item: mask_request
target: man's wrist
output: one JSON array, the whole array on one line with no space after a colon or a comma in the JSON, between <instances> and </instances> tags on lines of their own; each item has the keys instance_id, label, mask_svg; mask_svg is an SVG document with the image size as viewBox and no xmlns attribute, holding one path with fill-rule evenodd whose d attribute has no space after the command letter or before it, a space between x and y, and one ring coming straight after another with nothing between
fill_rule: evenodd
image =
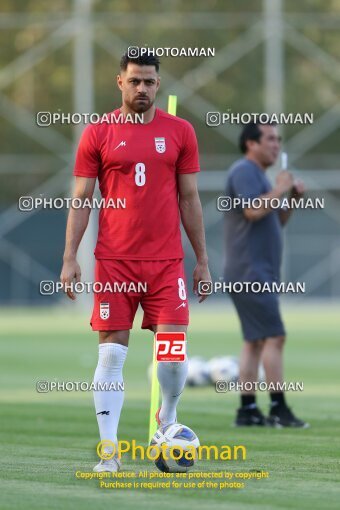
<instances>
[{"instance_id":1,"label":"man's wrist","mask_svg":"<svg viewBox=\"0 0 340 510\"><path fill-rule=\"evenodd\" d=\"M197 264L202 265L208 265L208 257L206 256L201 257L197 258Z\"/></svg>"},{"instance_id":2,"label":"man's wrist","mask_svg":"<svg viewBox=\"0 0 340 510\"><path fill-rule=\"evenodd\" d=\"M64 253L63 260L65 262L72 262L76 260L76 255L78 254L74 253Z\"/></svg>"}]
</instances>

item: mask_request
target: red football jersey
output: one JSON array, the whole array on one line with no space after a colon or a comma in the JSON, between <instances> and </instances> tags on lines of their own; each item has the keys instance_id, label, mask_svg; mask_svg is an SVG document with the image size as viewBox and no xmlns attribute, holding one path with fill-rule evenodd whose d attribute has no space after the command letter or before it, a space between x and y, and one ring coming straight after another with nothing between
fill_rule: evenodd
<instances>
[{"instance_id":1,"label":"red football jersey","mask_svg":"<svg viewBox=\"0 0 340 510\"><path fill-rule=\"evenodd\" d=\"M126 123L104 123L91 124L85 128L78 147L74 171L75 176L98 178L101 194L104 199L125 199L125 207L109 207L100 209L98 238L95 253L96 259L125 259L158 260L184 258L180 230L180 218L178 202L177 174L199 172L198 146L194 130L190 123L182 119L171 115L157 108L153 119L149 124ZM120 110L115 110L114 115L118 117Z\"/></svg>"}]
</instances>

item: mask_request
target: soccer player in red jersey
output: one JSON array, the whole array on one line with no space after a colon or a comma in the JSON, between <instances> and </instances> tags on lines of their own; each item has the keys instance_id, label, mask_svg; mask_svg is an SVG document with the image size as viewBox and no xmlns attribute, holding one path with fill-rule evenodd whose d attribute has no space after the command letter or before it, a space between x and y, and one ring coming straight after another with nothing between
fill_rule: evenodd
<instances>
[{"instance_id":1,"label":"soccer player in red jersey","mask_svg":"<svg viewBox=\"0 0 340 510\"><path fill-rule=\"evenodd\" d=\"M83 132L78 148L74 170L75 180L74 198L92 199L97 178L102 196L105 200L118 198L125 199L125 207L107 207L100 210L98 239L95 251L96 262L95 281L103 284L116 282L120 285L142 282L147 288L123 292L104 292L94 294L94 307L91 322L92 329L99 332L99 359L94 378L95 383L123 383L122 370L128 348L129 334L139 303L144 311L142 327L154 331L186 331L189 319L187 293L184 270L180 226L181 221L198 260L193 275L193 290L197 294L199 280L211 280L208 265L201 205L198 193L196 178L199 167L198 147L194 130L190 123L156 108L154 104L160 83L158 58L151 56L132 58L125 54L120 63L121 71L117 78L117 84L122 93L122 107L114 112L116 119L121 114L127 119L128 115L143 114L143 123L98 123L88 125ZM187 362L163 362L158 364L158 375L162 396L162 404L159 414L160 424L167 425L176 422L176 407L184 387L187 373ZM90 212L89 208L70 209L67 225L65 250L61 279L64 285L80 280L81 270L76 258L79 245L87 226ZM117 430L124 397L124 391L108 391L95 389L94 398L100 437L117 444ZM112 460L103 460L95 467L95 471L118 471L121 461L115 456ZM74 299L74 294L68 290L69 298ZM206 298L200 295L199 303Z\"/></svg>"}]
</instances>

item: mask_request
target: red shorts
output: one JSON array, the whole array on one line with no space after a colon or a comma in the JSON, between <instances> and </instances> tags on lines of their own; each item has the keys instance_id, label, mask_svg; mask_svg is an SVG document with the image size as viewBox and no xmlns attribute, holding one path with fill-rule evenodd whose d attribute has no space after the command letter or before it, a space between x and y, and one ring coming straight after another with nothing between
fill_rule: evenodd
<instances>
[{"instance_id":1,"label":"red shorts","mask_svg":"<svg viewBox=\"0 0 340 510\"><path fill-rule=\"evenodd\" d=\"M91 322L92 329L96 331L127 330L132 328L135 315L139 304L143 307L144 313L142 329L152 329L152 325L163 324L188 325L189 321L188 303L183 260L179 259L152 261L136 260L97 259L95 270L95 282L100 282L102 291L94 294L94 307Z\"/></svg>"}]
</instances>

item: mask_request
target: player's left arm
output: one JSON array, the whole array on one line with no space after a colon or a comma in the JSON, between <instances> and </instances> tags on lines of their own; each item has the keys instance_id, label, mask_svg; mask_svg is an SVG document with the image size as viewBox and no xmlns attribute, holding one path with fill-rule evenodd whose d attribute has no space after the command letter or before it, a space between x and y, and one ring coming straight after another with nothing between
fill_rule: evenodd
<instances>
[{"instance_id":1,"label":"player's left arm","mask_svg":"<svg viewBox=\"0 0 340 510\"><path fill-rule=\"evenodd\" d=\"M208 265L208 257L206 247L205 234L203 220L202 208L197 187L197 173L184 173L178 175L179 204L181 219L183 226L195 253L197 262L193 275L193 290L196 295L198 294L198 281L211 281L210 271ZM200 296L199 302L204 301L207 296Z\"/></svg>"},{"instance_id":2,"label":"player's left arm","mask_svg":"<svg viewBox=\"0 0 340 510\"><path fill-rule=\"evenodd\" d=\"M303 182L300 180L295 180L294 183L292 190L290 194L290 199L295 198L297 199L303 197L305 191L305 187ZM280 210L280 221L282 226L286 225L293 211L293 207L292 206L288 208Z\"/></svg>"}]
</instances>

